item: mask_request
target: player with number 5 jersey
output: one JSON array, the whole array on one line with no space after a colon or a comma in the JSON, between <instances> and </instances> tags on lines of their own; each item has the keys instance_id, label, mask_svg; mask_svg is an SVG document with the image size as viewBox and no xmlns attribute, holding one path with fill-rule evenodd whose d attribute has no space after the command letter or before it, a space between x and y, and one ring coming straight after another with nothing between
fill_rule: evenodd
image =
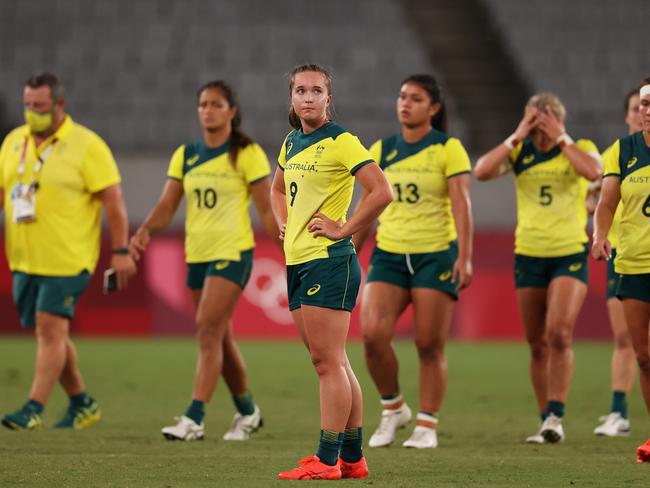
<instances>
[{"instance_id":1,"label":"player with number 5 jersey","mask_svg":"<svg viewBox=\"0 0 650 488\"><path fill-rule=\"evenodd\" d=\"M596 181L600 175L599 153L594 143L584 138L574 142L565 129L566 110L560 100L551 93L534 95L527 103L524 116L515 132L504 141L479 158L474 171L479 180L488 180L512 171L516 180L517 206L517 227L515 237L515 285L519 307L531 353L531 377L542 423L540 431L526 440L533 443L553 443L564 440L562 421L573 370L572 336L576 319L586 296L588 239L585 229L587 221L586 198L589 181Z\"/></svg>"},{"instance_id":2,"label":"player with number 5 jersey","mask_svg":"<svg viewBox=\"0 0 650 488\"><path fill-rule=\"evenodd\" d=\"M185 257L188 264L187 285L190 289L196 310L199 350L192 399L184 414L177 418L176 424L162 428L162 434L169 440L198 440L204 437L205 404L212 398L219 376L223 374L237 410L230 428L224 436L224 440L245 440L263 424L260 409L253 401L242 356L233 338L231 318L237 302L250 276L253 263L254 238L249 213L251 195L267 233L279 243L278 232L271 210L269 198L269 163L262 149L240 130L241 116L234 92L225 82L219 80L204 84L197 92L199 120L203 130L203 139L180 146L174 153L169 166L167 182L159 201L131 240L131 251L138 257L146 249L151 235L168 226L184 195L186 200Z\"/></svg>"}]
</instances>

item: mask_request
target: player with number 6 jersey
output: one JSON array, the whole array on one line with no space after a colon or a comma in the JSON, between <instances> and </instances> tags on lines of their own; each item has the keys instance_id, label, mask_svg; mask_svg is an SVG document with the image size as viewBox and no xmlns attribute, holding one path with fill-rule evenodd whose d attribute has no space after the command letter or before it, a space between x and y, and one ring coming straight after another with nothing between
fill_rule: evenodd
<instances>
[{"instance_id":1,"label":"player with number 6 jersey","mask_svg":"<svg viewBox=\"0 0 650 488\"><path fill-rule=\"evenodd\" d=\"M600 175L599 153L594 143L584 138L574 142L565 130L566 109L555 95L544 93L533 96L527 103L524 116L515 132L503 142L479 158L474 171L479 180L488 180L513 171L516 181L518 223L515 238L515 285L519 307L531 353L531 377L542 422L540 431L526 440L533 443L558 442L564 440L562 421L573 369L572 335L576 319L586 296L588 239L585 230L587 221L586 198L589 181L596 181Z\"/></svg>"},{"instance_id":2,"label":"player with number 6 jersey","mask_svg":"<svg viewBox=\"0 0 650 488\"><path fill-rule=\"evenodd\" d=\"M619 239L615 264L615 272L620 274L616 295L622 302L626 320L640 372L640 383L647 410L650 415L650 354L649 350L650 296L650 77L644 80L639 91L642 130L617 140L607 152L604 164L604 174L600 200L595 213L594 241L592 251L594 258L612 260L612 247L608 235L617 207L620 201L623 207L619 229ZM637 448L637 462L650 462L650 440Z\"/></svg>"},{"instance_id":3,"label":"player with number 6 jersey","mask_svg":"<svg viewBox=\"0 0 650 488\"><path fill-rule=\"evenodd\" d=\"M205 404L212 398L219 376L223 374L237 410L230 428L224 436L224 440L245 440L263 424L260 409L253 401L242 356L233 338L231 318L237 302L250 276L253 263L254 238L249 213L251 195L267 233L279 243L278 232L271 210L269 198L269 163L262 149L240 130L241 116L234 92L225 82L219 80L204 84L197 92L199 120L203 129L203 139L179 147L173 154L168 171L168 179L159 202L132 238L130 247L137 257L146 249L151 235L168 226L184 195L186 200L185 257L188 264L187 285L190 289L196 310L196 322L200 346L191 404L175 424L162 428L162 434L169 440L198 440L204 437Z\"/></svg>"}]
</instances>

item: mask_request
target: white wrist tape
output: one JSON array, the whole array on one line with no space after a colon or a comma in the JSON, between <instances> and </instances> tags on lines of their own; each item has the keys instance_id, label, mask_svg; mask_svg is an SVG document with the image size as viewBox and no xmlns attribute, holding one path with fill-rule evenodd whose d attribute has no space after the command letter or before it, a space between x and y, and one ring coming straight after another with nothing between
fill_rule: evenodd
<instances>
[{"instance_id":1,"label":"white wrist tape","mask_svg":"<svg viewBox=\"0 0 650 488\"><path fill-rule=\"evenodd\" d=\"M508 137L503 143L511 152L514 148L519 142L514 133Z\"/></svg>"},{"instance_id":2,"label":"white wrist tape","mask_svg":"<svg viewBox=\"0 0 650 488\"><path fill-rule=\"evenodd\" d=\"M555 143L561 146L559 147L563 147L571 145L575 143L573 139L566 133L563 133L556 139Z\"/></svg>"}]
</instances>

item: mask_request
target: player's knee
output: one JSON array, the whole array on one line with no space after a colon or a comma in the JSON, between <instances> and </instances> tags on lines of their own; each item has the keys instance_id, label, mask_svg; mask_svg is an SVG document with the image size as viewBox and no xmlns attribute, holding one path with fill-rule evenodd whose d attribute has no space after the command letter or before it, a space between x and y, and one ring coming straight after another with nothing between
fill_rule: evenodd
<instances>
[{"instance_id":1,"label":"player's knee","mask_svg":"<svg viewBox=\"0 0 650 488\"><path fill-rule=\"evenodd\" d=\"M221 348L221 342L223 339L224 333L216 323L197 321L197 337L201 347L216 347L217 343Z\"/></svg>"},{"instance_id":2,"label":"player's knee","mask_svg":"<svg viewBox=\"0 0 650 488\"><path fill-rule=\"evenodd\" d=\"M632 343L628 333L619 333L614 336L615 347L618 351L623 352L632 352L633 350Z\"/></svg>"},{"instance_id":3,"label":"player's knee","mask_svg":"<svg viewBox=\"0 0 650 488\"><path fill-rule=\"evenodd\" d=\"M547 357L548 353L548 346L547 342L543 339L533 341L529 341L529 345L531 354L533 360L543 360Z\"/></svg>"},{"instance_id":4,"label":"player's knee","mask_svg":"<svg viewBox=\"0 0 650 488\"><path fill-rule=\"evenodd\" d=\"M445 361L444 348L444 343L437 341L428 341L418 340L416 337L415 343L419 358L422 362L429 363L440 363Z\"/></svg>"},{"instance_id":5,"label":"player's knee","mask_svg":"<svg viewBox=\"0 0 650 488\"><path fill-rule=\"evenodd\" d=\"M316 372L320 376L326 376L337 368L341 368L341 362L318 352L312 349L310 352L310 358Z\"/></svg>"},{"instance_id":6,"label":"player's knee","mask_svg":"<svg viewBox=\"0 0 650 488\"><path fill-rule=\"evenodd\" d=\"M377 357L383 355L390 346L390 337L386 337L382 334L378 334L374 332L364 331L362 334L363 343L366 356L371 357Z\"/></svg>"},{"instance_id":7,"label":"player's knee","mask_svg":"<svg viewBox=\"0 0 650 488\"><path fill-rule=\"evenodd\" d=\"M549 345L553 350L558 351L563 351L567 349L571 348L572 340L572 335L570 331L565 327L555 327L550 330L548 335L548 339Z\"/></svg>"},{"instance_id":8,"label":"player's knee","mask_svg":"<svg viewBox=\"0 0 650 488\"><path fill-rule=\"evenodd\" d=\"M642 375L646 376L650 376L650 357L646 354L642 354L644 355L637 355L636 357L639 368Z\"/></svg>"}]
</instances>

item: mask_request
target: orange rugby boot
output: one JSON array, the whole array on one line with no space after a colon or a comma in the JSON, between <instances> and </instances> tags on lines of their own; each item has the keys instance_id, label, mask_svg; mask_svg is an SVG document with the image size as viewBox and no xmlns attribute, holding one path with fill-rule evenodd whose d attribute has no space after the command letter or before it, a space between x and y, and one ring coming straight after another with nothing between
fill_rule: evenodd
<instances>
[{"instance_id":1,"label":"orange rugby boot","mask_svg":"<svg viewBox=\"0 0 650 488\"><path fill-rule=\"evenodd\" d=\"M361 457L358 461L353 463L347 462L340 458L339 459L339 464L342 478L359 478L357 479L367 478L369 472L367 464L365 457Z\"/></svg>"},{"instance_id":2,"label":"orange rugby boot","mask_svg":"<svg viewBox=\"0 0 650 488\"><path fill-rule=\"evenodd\" d=\"M308 456L300 460L298 467L288 471L279 473L278 478L282 480L337 480L341 479L341 469L338 463L332 466L322 463L318 456Z\"/></svg>"},{"instance_id":3,"label":"orange rugby boot","mask_svg":"<svg viewBox=\"0 0 650 488\"><path fill-rule=\"evenodd\" d=\"M650 438L647 442L637 448L637 462L640 463L650 463Z\"/></svg>"}]
</instances>

